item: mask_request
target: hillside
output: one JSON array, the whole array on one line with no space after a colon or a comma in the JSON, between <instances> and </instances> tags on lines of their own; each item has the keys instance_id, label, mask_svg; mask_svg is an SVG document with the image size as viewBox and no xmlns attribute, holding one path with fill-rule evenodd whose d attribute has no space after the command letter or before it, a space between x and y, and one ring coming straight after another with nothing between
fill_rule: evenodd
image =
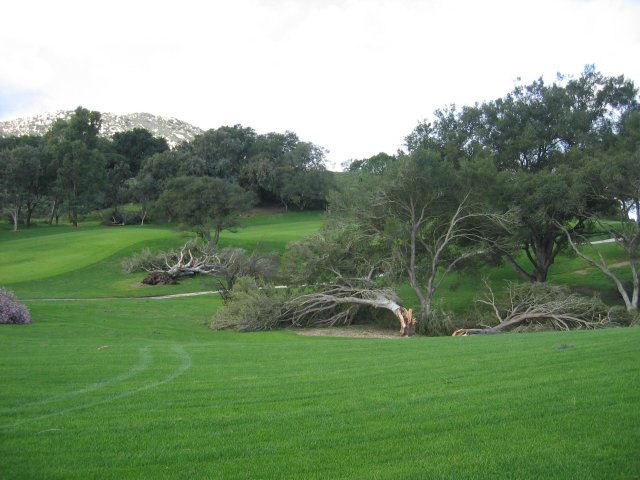
<instances>
[{"instance_id":1,"label":"hillside","mask_svg":"<svg viewBox=\"0 0 640 480\"><path fill-rule=\"evenodd\" d=\"M118 132L127 131L136 128L144 128L150 131L153 135L165 138L170 146L173 147L183 142L192 140L195 135L202 133L201 129L190 124L177 119L158 116L147 113L135 113L124 115L119 115L108 113L102 113L101 136L109 137ZM74 111L59 111L34 116L21 118L0 122L0 137L28 135L44 135L56 119L68 119Z\"/></svg>"}]
</instances>

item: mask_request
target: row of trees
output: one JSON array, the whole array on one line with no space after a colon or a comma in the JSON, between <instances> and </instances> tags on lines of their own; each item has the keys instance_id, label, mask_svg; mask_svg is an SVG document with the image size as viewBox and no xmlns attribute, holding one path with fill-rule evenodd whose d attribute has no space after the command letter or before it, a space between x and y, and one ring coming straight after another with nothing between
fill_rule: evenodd
<instances>
[{"instance_id":1,"label":"row of trees","mask_svg":"<svg viewBox=\"0 0 640 480\"><path fill-rule=\"evenodd\" d=\"M78 107L69 120L57 120L45 136L28 136L0 138L0 164L3 174L0 180L0 205L9 211L15 230L22 218L28 227L37 208L48 209L49 222L58 221L61 211L66 212L71 223L76 227L81 213L97 208L110 207L117 211L120 202L124 200L122 191L126 181L137 174L144 159L168 149L166 141L152 136L148 131L141 129L115 134L112 139L98 137L101 125L100 113Z\"/></svg>"},{"instance_id":2,"label":"row of trees","mask_svg":"<svg viewBox=\"0 0 640 480\"><path fill-rule=\"evenodd\" d=\"M260 134L251 129L239 125L210 130L170 151L165 139L154 137L148 130L140 129L118 133L111 138L100 137L101 113L78 107L70 119L56 121L44 137L29 136L0 138L0 206L9 212L15 230L22 220L29 226L37 209L47 209L50 223L58 220L61 213L67 214L70 222L77 227L79 214L98 208L110 210L110 216L114 222L126 222L127 214L120 208L124 203L135 202L142 207L135 215L142 224L151 210L161 218L187 223L207 236L212 228L216 233L232 224L234 215L255 203L266 205L277 204L302 210L325 207L327 192L333 187L333 176L324 168L325 150L311 143L300 141L293 132Z\"/></svg>"}]
</instances>

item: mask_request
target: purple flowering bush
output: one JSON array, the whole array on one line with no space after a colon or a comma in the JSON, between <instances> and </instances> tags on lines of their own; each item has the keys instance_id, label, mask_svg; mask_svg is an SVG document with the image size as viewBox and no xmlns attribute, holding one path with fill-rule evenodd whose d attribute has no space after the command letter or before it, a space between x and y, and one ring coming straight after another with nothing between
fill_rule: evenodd
<instances>
[{"instance_id":1,"label":"purple flowering bush","mask_svg":"<svg viewBox=\"0 0 640 480\"><path fill-rule=\"evenodd\" d=\"M2 287L0 287L0 324L30 324L32 321L27 307L19 302L17 298L13 292Z\"/></svg>"}]
</instances>

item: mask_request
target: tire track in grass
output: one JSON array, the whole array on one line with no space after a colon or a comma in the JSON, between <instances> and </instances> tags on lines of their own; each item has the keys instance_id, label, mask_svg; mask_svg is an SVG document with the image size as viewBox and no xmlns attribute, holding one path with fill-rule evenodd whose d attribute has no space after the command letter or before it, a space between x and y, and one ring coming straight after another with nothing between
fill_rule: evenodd
<instances>
[{"instance_id":1,"label":"tire track in grass","mask_svg":"<svg viewBox=\"0 0 640 480\"><path fill-rule=\"evenodd\" d=\"M151 359L149 352L149 347L146 346L139 349L139 362L127 371L107 380L93 384L81 389L58 394L45 399L35 401L22 404L16 407L0 409L0 413L4 414L8 413L17 412L25 408L45 404L90 392L118 383L125 381L142 372L148 369Z\"/></svg>"},{"instance_id":2,"label":"tire track in grass","mask_svg":"<svg viewBox=\"0 0 640 480\"><path fill-rule=\"evenodd\" d=\"M0 430L12 428L31 422L45 419L78 411L113 402L139 393L171 382L188 370L192 364L191 358L185 350L183 346L175 345L172 349L180 363L178 367L172 371L169 375L157 381L149 383L140 387L129 390L126 390L103 399L69 407L45 414L22 419L11 423L0 425Z\"/></svg>"}]
</instances>

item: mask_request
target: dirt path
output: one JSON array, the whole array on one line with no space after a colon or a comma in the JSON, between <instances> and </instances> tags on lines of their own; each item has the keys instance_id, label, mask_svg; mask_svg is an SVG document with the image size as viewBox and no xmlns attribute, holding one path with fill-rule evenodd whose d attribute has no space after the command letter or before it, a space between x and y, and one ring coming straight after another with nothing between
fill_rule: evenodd
<instances>
[{"instance_id":1,"label":"dirt path","mask_svg":"<svg viewBox=\"0 0 640 480\"><path fill-rule=\"evenodd\" d=\"M399 339L406 339L410 337L401 337L398 331L373 327L365 325L353 325L349 326L318 328L295 329L296 335L305 336L342 337L357 338Z\"/></svg>"},{"instance_id":2,"label":"dirt path","mask_svg":"<svg viewBox=\"0 0 640 480\"><path fill-rule=\"evenodd\" d=\"M186 297L190 297L206 295L219 294L221 291L198 291L200 292L195 292L175 294L152 296L128 297L105 297L83 298L33 298L31 299L27 298L21 299L24 301L34 302L35 301L90 301L113 300L157 300L177 298Z\"/></svg>"}]
</instances>

